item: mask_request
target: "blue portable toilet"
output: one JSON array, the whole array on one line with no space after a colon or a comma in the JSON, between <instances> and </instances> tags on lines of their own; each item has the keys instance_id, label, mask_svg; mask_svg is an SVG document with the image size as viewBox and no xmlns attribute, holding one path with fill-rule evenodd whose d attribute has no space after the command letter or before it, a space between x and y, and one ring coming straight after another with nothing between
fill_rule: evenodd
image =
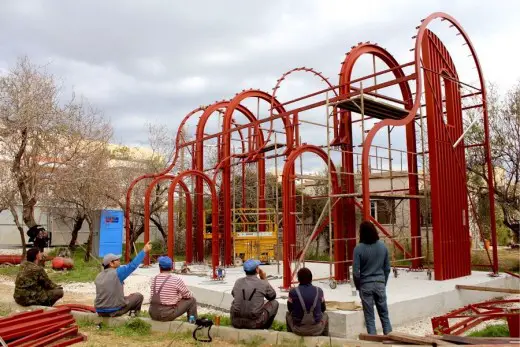
<instances>
[{"instance_id":1,"label":"blue portable toilet","mask_svg":"<svg viewBox=\"0 0 520 347\"><path fill-rule=\"evenodd\" d=\"M99 232L94 234L93 247L93 253L100 258L109 253L120 255L122 252L123 237L124 215L123 211L119 210L101 210L99 217Z\"/></svg>"}]
</instances>

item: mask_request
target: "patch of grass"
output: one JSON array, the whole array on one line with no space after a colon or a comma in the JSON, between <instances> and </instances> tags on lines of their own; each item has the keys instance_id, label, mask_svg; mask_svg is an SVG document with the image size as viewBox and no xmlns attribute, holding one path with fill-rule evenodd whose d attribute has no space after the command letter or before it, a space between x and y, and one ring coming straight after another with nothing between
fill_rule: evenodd
<instances>
[{"instance_id":1,"label":"patch of grass","mask_svg":"<svg viewBox=\"0 0 520 347\"><path fill-rule=\"evenodd\" d=\"M285 323L281 323L277 321L274 321L272 326L271 326L270 330L281 331L287 331L287 328ZM223 326L231 326L231 319L229 315L220 315L220 325ZM211 319L214 323L216 320L217 314L203 314L198 317L200 318L204 318ZM186 320L184 314L182 317L181 317L177 319Z\"/></svg>"},{"instance_id":2,"label":"patch of grass","mask_svg":"<svg viewBox=\"0 0 520 347\"><path fill-rule=\"evenodd\" d=\"M1 265L0 268L0 275L6 276L8 277L15 278L17 275L19 271L19 265Z\"/></svg>"},{"instance_id":3,"label":"patch of grass","mask_svg":"<svg viewBox=\"0 0 520 347\"><path fill-rule=\"evenodd\" d=\"M491 325L481 330L479 330L469 334L468 336L475 337L509 337L509 332L508 325L506 324L497 324L495 325Z\"/></svg>"},{"instance_id":4,"label":"patch of grass","mask_svg":"<svg viewBox=\"0 0 520 347\"><path fill-rule=\"evenodd\" d=\"M287 331L287 328L285 323L281 323L277 321L274 321L272 327L271 325L271 330L280 331Z\"/></svg>"},{"instance_id":5,"label":"patch of grass","mask_svg":"<svg viewBox=\"0 0 520 347\"><path fill-rule=\"evenodd\" d=\"M231 326L231 320L229 316L230 315L220 315L220 323L221 326ZM217 315L218 317L219 315L215 314L203 314L198 317L200 318L205 318L210 319L215 323Z\"/></svg>"},{"instance_id":6,"label":"patch of grass","mask_svg":"<svg viewBox=\"0 0 520 347\"><path fill-rule=\"evenodd\" d=\"M520 272L520 249L498 249L499 271L503 271ZM472 250L472 264L490 264L485 250ZM493 256L491 249L490 251L490 256ZM478 270L483 270L483 268L478 268Z\"/></svg>"},{"instance_id":7,"label":"patch of grass","mask_svg":"<svg viewBox=\"0 0 520 347\"><path fill-rule=\"evenodd\" d=\"M112 332L120 336L125 336L129 337L136 336L147 336L152 333L151 324L139 318L133 318L118 326L108 326L102 323L98 323L90 320L83 319L79 319L76 321L78 326L81 328L88 328L99 329L103 331L107 331Z\"/></svg>"},{"instance_id":8,"label":"patch of grass","mask_svg":"<svg viewBox=\"0 0 520 347\"><path fill-rule=\"evenodd\" d=\"M151 324L141 319L137 318L132 318L124 323L123 325L114 328L114 332L121 336L143 336L151 334Z\"/></svg>"},{"instance_id":9,"label":"patch of grass","mask_svg":"<svg viewBox=\"0 0 520 347\"><path fill-rule=\"evenodd\" d=\"M78 248L72 253L72 258L74 262L74 267L70 270L50 270L48 274L50 279L59 283L82 282L93 282L98 273L102 270L101 262L101 258L95 259L91 257L89 262L84 261L85 252L82 248ZM48 253L51 255L55 255L60 250L55 249ZM50 267L50 261L45 265Z\"/></svg>"},{"instance_id":10,"label":"patch of grass","mask_svg":"<svg viewBox=\"0 0 520 347\"><path fill-rule=\"evenodd\" d=\"M0 305L0 317L5 317L11 314L11 308L8 306Z\"/></svg>"}]
</instances>

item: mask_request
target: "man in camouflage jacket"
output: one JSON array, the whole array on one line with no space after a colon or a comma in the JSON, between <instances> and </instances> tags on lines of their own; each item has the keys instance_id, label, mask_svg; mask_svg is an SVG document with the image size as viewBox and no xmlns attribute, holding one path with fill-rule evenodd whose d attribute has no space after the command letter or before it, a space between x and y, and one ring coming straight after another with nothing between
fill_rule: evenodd
<instances>
[{"instance_id":1,"label":"man in camouflage jacket","mask_svg":"<svg viewBox=\"0 0 520 347\"><path fill-rule=\"evenodd\" d=\"M55 302L62 298L64 294L63 289L51 281L42 267L38 265L42 255L38 248L34 248L27 251L27 260L21 264L20 271L17 276L15 284L14 298L17 304L24 306L36 305L47 306L53 306Z\"/></svg>"}]
</instances>

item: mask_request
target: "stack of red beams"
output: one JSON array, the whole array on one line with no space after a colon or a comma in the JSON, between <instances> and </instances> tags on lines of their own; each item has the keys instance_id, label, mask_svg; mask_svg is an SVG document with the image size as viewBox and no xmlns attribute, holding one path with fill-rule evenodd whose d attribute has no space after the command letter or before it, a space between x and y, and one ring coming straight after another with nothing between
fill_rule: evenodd
<instances>
[{"instance_id":1,"label":"stack of red beams","mask_svg":"<svg viewBox=\"0 0 520 347\"><path fill-rule=\"evenodd\" d=\"M30 311L13 315L0 319L0 336L9 346L28 347L50 346L55 347L67 346L87 340L86 336L79 333L74 317L70 313L71 309L68 307L60 307L62 308L52 309L47 311L41 310Z\"/></svg>"}]
</instances>

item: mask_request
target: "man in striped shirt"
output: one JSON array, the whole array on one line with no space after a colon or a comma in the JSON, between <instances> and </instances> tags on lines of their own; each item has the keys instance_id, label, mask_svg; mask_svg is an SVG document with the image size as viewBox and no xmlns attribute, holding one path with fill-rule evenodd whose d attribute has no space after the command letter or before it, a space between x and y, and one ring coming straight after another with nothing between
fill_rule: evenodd
<instances>
[{"instance_id":1,"label":"man in striped shirt","mask_svg":"<svg viewBox=\"0 0 520 347\"><path fill-rule=\"evenodd\" d=\"M197 305L196 300L191 292L180 278L171 274L173 263L171 259L167 256L163 256L158 259L160 271L160 273L153 278L151 285L151 302L149 312L151 319L159 321L170 321L175 319L185 313L187 313L187 317L193 316L197 319Z\"/></svg>"}]
</instances>

